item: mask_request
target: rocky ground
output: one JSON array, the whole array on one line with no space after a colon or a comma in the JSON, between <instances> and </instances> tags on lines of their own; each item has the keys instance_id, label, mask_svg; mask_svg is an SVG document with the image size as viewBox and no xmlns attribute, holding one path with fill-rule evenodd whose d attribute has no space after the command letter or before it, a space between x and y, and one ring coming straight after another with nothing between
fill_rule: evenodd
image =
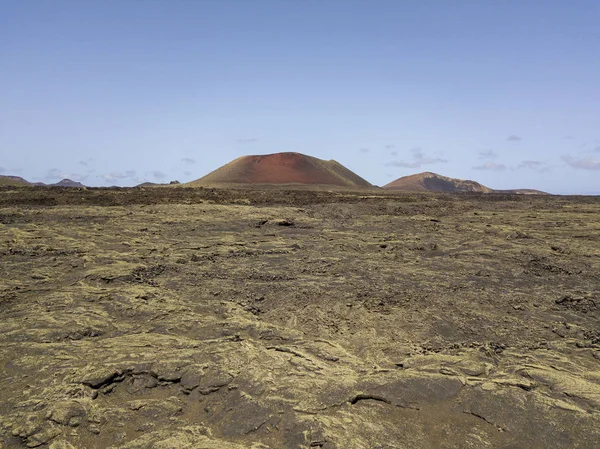
<instances>
[{"instance_id":1,"label":"rocky ground","mask_svg":"<svg viewBox=\"0 0 600 449\"><path fill-rule=\"evenodd\" d=\"M24 188L0 190L0 447L101 448L275 448L594 448L600 446L600 198L316 192L230 190L167 188L125 190Z\"/></svg>"}]
</instances>

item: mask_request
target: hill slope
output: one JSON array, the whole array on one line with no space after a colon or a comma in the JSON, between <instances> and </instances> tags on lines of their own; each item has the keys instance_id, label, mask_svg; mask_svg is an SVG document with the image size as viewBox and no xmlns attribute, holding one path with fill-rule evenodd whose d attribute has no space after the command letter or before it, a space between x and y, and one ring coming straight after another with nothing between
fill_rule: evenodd
<instances>
[{"instance_id":1,"label":"hill slope","mask_svg":"<svg viewBox=\"0 0 600 449\"><path fill-rule=\"evenodd\" d=\"M288 184L325 185L368 188L373 186L362 178L334 160L327 161L298 153L288 152L274 154L246 156L240 157L197 180L186 184L190 186L197 186L227 184Z\"/></svg>"},{"instance_id":2,"label":"hill slope","mask_svg":"<svg viewBox=\"0 0 600 449\"><path fill-rule=\"evenodd\" d=\"M50 185L52 186L65 187L85 187L82 183L65 178L58 182L53 184Z\"/></svg>"},{"instance_id":3,"label":"hill slope","mask_svg":"<svg viewBox=\"0 0 600 449\"><path fill-rule=\"evenodd\" d=\"M418 174L402 177L382 187L390 190L443 192L474 192L489 193L494 190L474 181L457 179L443 176L432 172L426 172Z\"/></svg>"},{"instance_id":4,"label":"hill slope","mask_svg":"<svg viewBox=\"0 0 600 449\"><path fill-rule=\"evenodd\" d=\"M73 187L82 188L87 186L79 182L71 180L66 178L56 183L51 184L47 184L42 182L30 182L23 178L18 176L0 175L0 186L31 186L54 187L52 186L61 187Z\"/></svg>"},{"instance_id":5,"label":"hill slope","mask_svg":"<svg viewBox=\"0 0 600 449\"><path fill-rule=\"evenodd\" d=\"M474 181L457 179L444 176L430 172L424 172L418 174L402 177L384 186L383 189L391 190L421 192L448 192L459 193L463 192L486 193L530 194L540 194L545 195L548 193L532 189L520 189L498 190L493 189Z\"/></svg>"},{"instance_id":6,"label":"hill slope","mask_svg":"<svg viewBox=\"0 0 600 449\"><path fill-rule=\"evenodd\" d=\"M23 178L16 176L0 175L0 186L23 186L32 185L28 181Z\"/></svg>"}]
</instances>

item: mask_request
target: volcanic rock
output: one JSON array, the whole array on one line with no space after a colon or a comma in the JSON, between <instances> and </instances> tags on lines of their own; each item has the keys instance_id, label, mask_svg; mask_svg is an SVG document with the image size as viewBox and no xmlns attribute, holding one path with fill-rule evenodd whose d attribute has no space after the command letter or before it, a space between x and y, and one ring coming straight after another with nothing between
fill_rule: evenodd
<instances>
[{"instance_id":1,"label":"volcanic rock","mask_svg":"<svg viewBox=\"0 0 600 449\"><path fill-rule=\"evenodd\" d=\"M402 177L384 186L383 189L393 190L431 192L472 192L489 193L494 190L474 181L446 177L432 172L424 172L418 174Z\"/></svg>"},{"instance_id":2,"label":"volcanic rock","mask_svg":"<svg viewBox=\"0 0 600 449\"><path fill-rule=\"evenodd\" d=\"M265 155L243 156L223 166L203 177L186 185L193 186L222 185L291 184L318 185L327 185L354 188L370 188L371 184L339 163L333 160L326 161L299 153L290 152Z\"/></svg>"},{"instance_id":3,"label":"volcanic rock","mask_svg":"<svg viewBox=\"0 0 600 449\"><path fill-rule=\"evenodd\" d=\"M530 189L518 189L498 190L487 187L475 181L452 178L429 172L424 172L408 176L402 177L382 187L384 189L401 191L424 192L438 192L461 193L465 192L480 193L524 194L529 195L536 194L547 195L547 193L538 190Z\"/></svg>"}]
</instances>

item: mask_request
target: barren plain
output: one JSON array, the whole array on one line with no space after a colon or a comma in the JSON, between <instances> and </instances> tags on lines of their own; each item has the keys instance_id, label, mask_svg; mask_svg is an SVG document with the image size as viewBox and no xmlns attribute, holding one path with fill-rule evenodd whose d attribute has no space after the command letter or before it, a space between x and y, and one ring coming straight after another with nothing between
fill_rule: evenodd
<instances>
[{"instance_id":1,"label":"barren plain","mask_svg":"<svg viewBox=\"0 0 600 449\"><path fill-rule=\"evenodd\" d=\"M3 188L0 192L0 448L47 447L54 449L83 448L330 449L413 448L589 448L600 447L600 197L403 193L181 188L112 189Z\"/></svg>"}]
</instances>

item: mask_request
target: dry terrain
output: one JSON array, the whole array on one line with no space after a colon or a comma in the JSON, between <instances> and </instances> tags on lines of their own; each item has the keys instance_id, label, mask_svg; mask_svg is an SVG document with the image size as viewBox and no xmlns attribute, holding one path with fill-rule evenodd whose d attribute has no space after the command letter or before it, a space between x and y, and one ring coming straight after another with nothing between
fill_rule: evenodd
<instances>
[{"instance_id":1,"label":"dry terrain","mask_svg":"<svg viewBox=\"0 0 600 449\"><path fill-rule=\"evenodd\" d=\"M465 194L367 193L276 190L229 190L176 188L134 189L0 188L0 448L47 447L54 449L83 448L328 449L429 448L596 448L600 441L600 197L569 197Z\"/></svg>"}]
</instances>

